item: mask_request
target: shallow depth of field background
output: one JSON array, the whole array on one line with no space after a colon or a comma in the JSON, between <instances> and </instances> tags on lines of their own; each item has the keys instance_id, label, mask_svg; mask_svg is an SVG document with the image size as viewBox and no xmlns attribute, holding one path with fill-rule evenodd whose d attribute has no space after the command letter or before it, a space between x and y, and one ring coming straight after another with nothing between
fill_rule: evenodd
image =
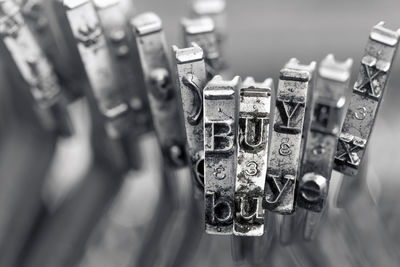
<instances>
[{"instance_id":1,"label":"shallow depth of field background","mask_svg":"<svg viewBox=\"0 0 400 267\"><path fill-rule=\"evenodd\" d=\"M333 53L340 61L352 56L354 60L352 84L355 80L371 27L383 19L391 29L400 28L400 2L396 0L334 0L227 0L228 37L225 58L233 75L251 76L260 81L272 76L276 86L280 68L292 57L296 57L303 63L322 60L328 53ZM339 211L328 218L316 242L292 247L283 248L277 244L271 254L271 261L266 266L278 267L295 266L303 267L314 266L356 266L385 267L394 262L400 263L400 203L399 199L400 181L399 177L400 163L400 53L395 62L369 147L370 156L366 180L367 186L362 197L356 198L346 211ZM91 160L87 110L84 105L77 103L73 109L74 117L78 117L77 137L60 142L53 156L53 145L48 145L45 137L37 144L37 137L28 131L9 134L6 141L0 143L3 152L0 158L0 172L3 177L20 176L24 175L33 179L21 180L18 185L0 178L0 241L7 236L9 243L0 242L0 256L8 257L1 250L20 245L12 242L20 237L6 229L11 225L25 222L18 219L18 212L25 216L31 216L23 209L31 203L18 203L18 197L6 192L19 192L19 187L36 191L50 205L49 210L56 209L63 200L68 199L68 193L78 187L85 173L90 167ZM107 212L94 228L87 246L80 254L79 267L130 267L138 256L150 220L154 215L162 178L160 156L154 136L149 136L142 143L142 149L150 151L143 160L145 172L132 172L126 179L121 190ZM189 15L189 0L134 0L136 12L154 11L162 18L168 44L182 47L180 19ZM226 267L235 266L231 258L230 237L209 237L200 247L189 267ZM47 172L43 169L53 160L52 169L47 173L45 186L34 183L36 173ZM302 257L312 258L307 265L298 265L299 250ZM5 217L16 207L20 208L12 222ZM0 99L1 106L9 105L18 110L24 104L6 103ZM0 65L0 78L4 77L7 64L3 61ZM0 116L0 125L7 125L11 122ZM21 111L27 122L31 115ZM5 127L4 131L0 131L0 138L9 129ZM62 226L53 232L64 230ZM69 214L75 209L72 204ZM167 254L169 247L164 247ZM59 255L44 255L50 257Z\"/></svg>"}]
</instances>

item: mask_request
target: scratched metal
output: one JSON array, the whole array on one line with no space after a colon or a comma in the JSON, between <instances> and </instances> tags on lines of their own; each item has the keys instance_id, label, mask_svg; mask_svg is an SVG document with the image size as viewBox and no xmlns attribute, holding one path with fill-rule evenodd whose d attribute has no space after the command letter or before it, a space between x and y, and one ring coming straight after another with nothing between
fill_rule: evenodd
<instances>
[{"instance_id":1,"label":"scratched metal","mask_svg":"<svg viewBox=\"0 0 400 267\"><path fill-rule=\"evenodd\" d=\"M181 104L177 94L178 92L174 87L174 83L167 56L167 52L165 36L162 27L162 21L155 13L144 13L135 17L131 22L134 31L136 35L136 40L146 84L148 97L153 118L154 127L164 154L169 161L176 166L184 166L185 152L184 148L185 138L183 126L180 121L180 108Z\"/></svg>"},{"instance_id":2,"label":"scratched metal","mask_svg":"<svg viewBox=\"0 0 400 267\"><path fill-rule=\"evenodd\" d=\"M76 40L78 49L82 59L91 87L90 94L94 97L98 109L100 113L104 118L104 127L109 137L114 138L118 138L125 134L124 127L120 120L129 114L129 106L124 99L118 84L118 79L115 73L115 66L103 31L93 3L87 0L65 0L64 3L68 20L73 34Z\"/></svg>"},{"instance_id":3,"label":"scratched metal","mask_svg":"<svg viewBox=\"0 0 400 267\"><path fill-rule=\"evenodd\" d=\"M227 34L227 27L226 4L226 0L193 0L192 5L192 12L195 17L208 17L212 18L215 24L215 28L217 36L218 41L221 45L226 40Z\"/></svg>"},{"instance_id":4,"label":"scratched metal","mask_svg":"<svg viewBox=\"0 0 400 267\"><path fill-rule=\"evenodd\" d=\"M207 71L209 79L220 73L224 66L221 55L215 30L215 26L213 20L207 17L203 17L192 19L185 18L181 21L183 28L183 35L185 46L189 46L193 42L198 44L202 48L204 52Z\"/></svg>"},{"instance_id":5,"label":"scratched metal","mask_svg":"<svg viewBox=\"0 0 400 267\"><path fill-rule=\"evenodd\" d=\"M235 207L234 226L233 231L235 235L242 236L260 236L264 234L264 211L262 205L263 200L268 159L268 142L271 102L271 92L273 89L273 79L268 79L262 83L256 83L253 78L248 77L242 84L240 91L238 146L238 155L237 170L235 190Z\"/></svg>"},{"instance_id":6,"label":"scratched metal","mask_svg":"<svg viewBox=\"0 0 400 267\"><path fill-rule=\"evenodd\" d=\"M399 42L400 30L395 31L385 28L383 21L372 28L361 65L359 75L354 87L352 96L340 136L335 159L334 169L346 175L353 176L357 175L358 170L364 156L375 121L387 82Z\"/></svg>"},{"instance_id":7,"label":"scratched metal","mask_svg":"<svg viewBox=\"0 0 400 267\"><path fill-rule=\"evenodd\" d=\"M315 61L308 65L301 65L297 59L291 59L281 71L277 93L270 147L270 151L268 165L265 192L265 207L271 211L283 214L291 214L294 210L295 187L299 172L303 142L303 132L305 116L305 112L308 96L308 92L311 91L313 74L315 67Z\"/></svg>"},{"instance_id":8,"label":"scratched metal","mask_svg":"<svg viewBox=\"0 0 400 267\"><path fill-rule=\"evenodd\" d=\"M312 105L312 118L311 127L307 137L303 158L298 188L297 205L302 208L315 212L321 212L327 197L329 183L333 167L333 163L340 131L345 111L345 102L351 74L352 60L349 59L344 62L340 62L336 61L333 55L328 55L321 63L319 67L319 74L313 96L314 101Z\"/></svg>"},{"instance_id":9,"label":"scratched metal","mask_svg":"<svg viewBox=\"0 0 400 267\"><path fill-rule=\"evenodd\" d=\"M177 76L177 81L176 83L180 89L181 95L186 133L187 149L193 175L201 187L204 187L204 140L203 117L203 90L207 82L206 70L203 51L197 44L193 43L191 47L180 49L174 45L174 52Z\"/></svg>"},{"instance_id":10,"label":"scratched metal","mask_svg":"<svg viewBox=\"0 0 400 267\"><path fill-rule=\"evenodd\" d=\"M45 128L56 132L62 135L67 135L71 134L72 130L69 117L66 106L66 100L53 67L44 52L34 33L28 26L21 12L21 8L11 0L0 1L0 35L6 48L14 61L21 75L29 87L31 94L37 105L36 110Z\"/></svg>"},{"instance_id":11,"label":"scratched metal","mask_svg":"<svg viewBox=\"0 0 400 267\"><path fill-rule=\"evenodd\" d=\"M121 90L122 97L126 100L130 110L129 119L125 120L124 124L130 134L139 135L147 132L151 130L152 125L150 109L146 92L143 88L145 86L138 53L136 47L136 42L129 24L129 16L123 9L125 6L122 0L95 0L94 2L104 34L107 43L110 50L111 56L115 63L115 73L118 85Z\"/></svg>"},{"instance_id":12,"label":"scratched metal","mask_svg":"<svg viewBox=\"0 0 400 267\"><path fill-rule=\"evenodd\" d=\"M234 204L234 188L236 172L237 148L237 132L238 106L238 92L241 81L240 77L236 77L231 81L225 81L219 76L215 76L208 84L204 90L204 139L205 161L204 165L205 195L205 214L206 232L210 234L232 234L233 230Z\"/></svg>"}]
</instances>

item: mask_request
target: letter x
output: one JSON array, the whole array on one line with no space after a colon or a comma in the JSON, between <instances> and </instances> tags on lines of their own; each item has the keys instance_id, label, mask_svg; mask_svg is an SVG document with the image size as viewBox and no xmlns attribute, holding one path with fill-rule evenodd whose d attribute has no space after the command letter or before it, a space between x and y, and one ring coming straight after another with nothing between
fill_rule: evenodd
<instances>
[{"instance_id":1,"label":"letter x","mask_svg":"<svg viewBox=\"0 0 400 267\"><path fill-rule=\"evenodd\" d=\"M378 82L378 85L374 85L374 81L377 81L377 77L384 71L378 70L374 72L376 73L373 73L372 68L364 64L364 68L366 73L366 77L367 79L362 82L356 89L361 92L366 92L367 90L366 85L369 85L370 89L371 90L367 92L371 97L378 98L381 96L382 88Z\"/></svg>"},{"instance_id":2,"label":"letter x","mask_svg":"<svg viewBox=\"0 0 400 267\"><path fill-rule=\"evenodd\" d=\"M344 152L340 153L342 154L337 154L336 159L343 162L344 161L346 161L346 156L347 158L347 163L353 166L358 166L360 162L360 160L357 153L360 149L360 147L356 145L348 143L348 142L341 140L339 140L339 144L344 148Z\"/></svg>"}]
</instances>

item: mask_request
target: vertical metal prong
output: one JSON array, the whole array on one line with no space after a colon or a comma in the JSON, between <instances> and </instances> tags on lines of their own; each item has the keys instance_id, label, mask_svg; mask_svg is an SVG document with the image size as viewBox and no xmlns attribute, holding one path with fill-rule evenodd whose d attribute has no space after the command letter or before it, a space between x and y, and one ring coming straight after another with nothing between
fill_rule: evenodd
<instances>
[{"instance_id":1,"label":"vertical metal prong","mask_svg":"<svg viewBox=\"0 0 400 267\"><path fill-rule=\"evenodd\" d=\"M352 63L351 59L341 62L337 61L333 55L329 54L321 63L318 70L318 76L310 107L312 116L309 130L306 136L306 141L303 157L301 171L298 188L297 203L298 206L307 210L304 223L304 229L303 238L309 241L314 239L320 225L328 193L330 180L333 167L333 162L338 140L338 136L341 128L345 111L345 105L348 87L350 78Z\"/></svg>"},{"instance_id":2,"label":"vertical metal prong","mask_svg":"<svg viewBox=\"0 0 400 267\"><path fill-rule=\"evenodd\" d=\"M233 230L234 204L234 188L236 171L237 147L238 92L241 82L240 77L236 77L231 81L222 80L222 77L217 76L210 81L204 90L204 139L205 161L204 165L205 195L205 212L206 232L210 234L232 234Z\"/></svg>"},{"instance_id":3,"label":"vertical metal prong","mask_svg":"<svg viewBox=\"0 0 400 267\"><path fill-rule=\"evenodd\" d=\"M183 126L181 122L181 111L178 96L178 92L174 85L174 79L170 67L166 42L161 19L154 13L147 12L138 15L131 21L131 25L136 36L136 40L146 85L154 127L158 137L159 142L165 157L172 166L181 167L185 165L185 148L184 150L185 136Z\"/></svg>"},{"instance_id":4,"label":"vertical metal prong","mask_svg":"<svg viewBox=\"0 0 400 267\"><path fill-rule=\"evenodd\" d=\"M211 18L207 17L202 17L193 19L186 18L182 19L181 23L183 28L183 37L185 46L189 46L192 42L196 43L203 49L204 53L207 70L208 78L210 79L221 72L224 68L224 64L222 60L220 47L218 44L217 36L215 30L215 26L214 22Z\"/></svg>"},{"instance_id":5,"label":"vertical metal prong","mask_svg":"<svg viewBox=\"0 0 400 267\"><path fill-rule=\"evenodd\" d=\"M129 24L129 16L125 14L124 6L122 0L110 0L106 1L100 0L93 1L97 11L99 19L110 54L111 59L115 62L115 74L118 86L121 88L121 96L126 102L130 112L127 120L125 121L126 127L131 135L136 137L151 130L152 124L150 109L146 92L143 88L145 86L135 39L131 28Z\"/></svg>"},{"instance_id":6,"label":"vertical metal prong","mask_svg":"<svg viewBox=\"0 0 400 267\"><path fill-rule=\"evenodd\" d=\"M328 55L321 63L314 93L311 108L312 117L310 131L306 134L307 138L302 162L301 173L299 181L297 205L313 212L322 212L327 196L335 152L345 110L345 105L348 85L350 80L351 68L351 60L347 60L343 62L337 62L332 55Z\"/></svg>"},{"instance_id":7,"label":"vertical metal prong","mask_svg":"<svg viewBox=\"0 0 400 267\"><path fill-rule=\"evenodd\" d=\"M105 130L109 138L116 140L119 139L127 134L126 123L126 118L130 113L129 105L123 95L119 86L115 70L115 63L107 44L107 40L99 18L94 5L91 1L75 0L64 1L64 3L69 24L76 40L77 46L83 62L91 88L86 92L92 100L95 106L95 110L99 113Z\"/></svg>"},{"instance_id":8,"label":"vertical metal prong","mask_svg":"<svg viewBox=\"0 0 400 267\"><path fill-rule=\"evenodd\" d=\"M201 188L204 188L204 151L203 114L203 90L207 82L206 70L203 51L196 43L192 43L191 47L180 49L174 45L173 49L177 73L177 80L176 84L180 88L186 133L187 149L193 175Z\"/></svg>"},{"instance_id":9,"label":"vertical metal prong","mask_svg":"<svg viewBox=\"0 0 400 267\"><path fill-rule=\"evenodd\" d=\"M268 154L268 145L271 102L271 93L273 90L273 79L268 79L263 83L256 83L253 78L248 77L243 83L240 89L238 148L238 158L235 191L235 197L234 234L240 236L260 236L264 234L264 210L262 206L265 184L265 178L267 170Z\"/></svg>"},{"instance_id":10,"label":"vertical metal prong","mask_svg":"<svg viewBox=\"0 0 400 267\"><path fill-rule=\"evenodd\" d=\"M372 28L366 47L364 56L361 61L361 65L358 77L353 89L353 93L350 102L337 147L334 165L334 169L348 176L356 176L360 165L363 159L378 112L385 88L387 84L390 72L397 49L399 44L400 32L391 30L385 27L382 21Z\"/></svg>"},{"instance_id":11,"label":"vertical metal prong","mask_svg":"<svg viewBox=\"0 0 400 267\"><path fill-rule=\"evenodd\" d=\"M212 18L215 24L218 42L221 48L223 49L225 41L227 37L227 31L226 4L227 6L226 0L192 0L192 12L194 17L208 17Z\"/></svg>"},{"instance_id":12,"label":"vertical metal prong","mask_svg":"<svg viewBox=\"0 0 400 267\"><path fill-rule=\"evenodd\" d=\"M271 211L277 212L283 214L290 214L294 212L295 206L295 191L296 181L300 172L300 163L302 154L303 140L302 139L308 95L313 83L313 74L316 63L314 62L308 65L301 65L297 59L291 59L281 71L280 79L276 99L276 106L272 126L271 145L268 164L265 193L265 207Z\"/></svg>"},{"instance_id":13,"label":"vertical metal prong","mask_svg":"<svg viewBox=\"0 0 400 267\"><path fill-rule=\"evenodd\" d=\"M68 136L73 132L69 114L67 108L67 100L53 66L42 48L35 31L30 28L25 19L22 13L22 4L19 5L12 0L8 0L0 2L0 36L3 42L5 48L11 56L18 70L24 81L29 88L34 104L34 108L44 128L60 135ZM42 21L44 28L49 21Z\"/></svg>"}]
</instances>

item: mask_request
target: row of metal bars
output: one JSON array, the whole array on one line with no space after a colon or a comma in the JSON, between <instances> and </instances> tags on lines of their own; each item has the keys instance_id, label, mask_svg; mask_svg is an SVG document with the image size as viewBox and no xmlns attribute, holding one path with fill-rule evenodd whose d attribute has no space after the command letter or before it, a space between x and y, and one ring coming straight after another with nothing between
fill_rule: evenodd
<instances>
[{"instance_id":1,"label":"row of metal bars","mask_svg":"<svg viewBox=\"0 0 400 267\"><path fill-rule=\"evenodd\" d=\"M2 60L1 121L1 148L0 169L3 174L0 181L0 201L4 206L0 212L0 266L185 266L227 266L232 264L246 266L397 266L400 247L390 236L375 201L377 197L367 183L367 177L376 175L372 165L365 165L357 178L334 176L331 195L340 192L337 198L330 199L329 208L318 235L313 242L304 242L294 235L289 245L283 246L277 241L280 217L271 215L267 221L273 235L258 247L248 246L238 251L232 251L233 259L231 261L229 248L230 238L208 236L203 232L202 203L193 197L196 193L193 181L186 179L191 174L187 168L176 172L163 162L155 137L151 133L133 141L138 153L134 158L137 168L128 171L115 162L104 144L104 137L97 137L96 126L90 119L86 101L80 99L69 107L76 131L75 136L60 140L53 134L41 128L18 72L7 64L8 57L2 52ZM65 185L69 190L52 183L64 172L76 175L71 169L80 167L81 160L89 163L89 167L81 167L80 171L87 173L79 181ZM61 150L74 146L79 148L77 158L65 158ZM51 12L60 11L46 0L45 4ZM68 62L69 55L65 53L61 61ZM142 193L142 187L146 187L147 197ZM293 225L292 234L296 233L297 225ZM88 124L92 124L92 130L88 130ZM261 247L267 250L257 252ZM60 40L59 46L66 45Z\"/></svg>"}]
</instances>

